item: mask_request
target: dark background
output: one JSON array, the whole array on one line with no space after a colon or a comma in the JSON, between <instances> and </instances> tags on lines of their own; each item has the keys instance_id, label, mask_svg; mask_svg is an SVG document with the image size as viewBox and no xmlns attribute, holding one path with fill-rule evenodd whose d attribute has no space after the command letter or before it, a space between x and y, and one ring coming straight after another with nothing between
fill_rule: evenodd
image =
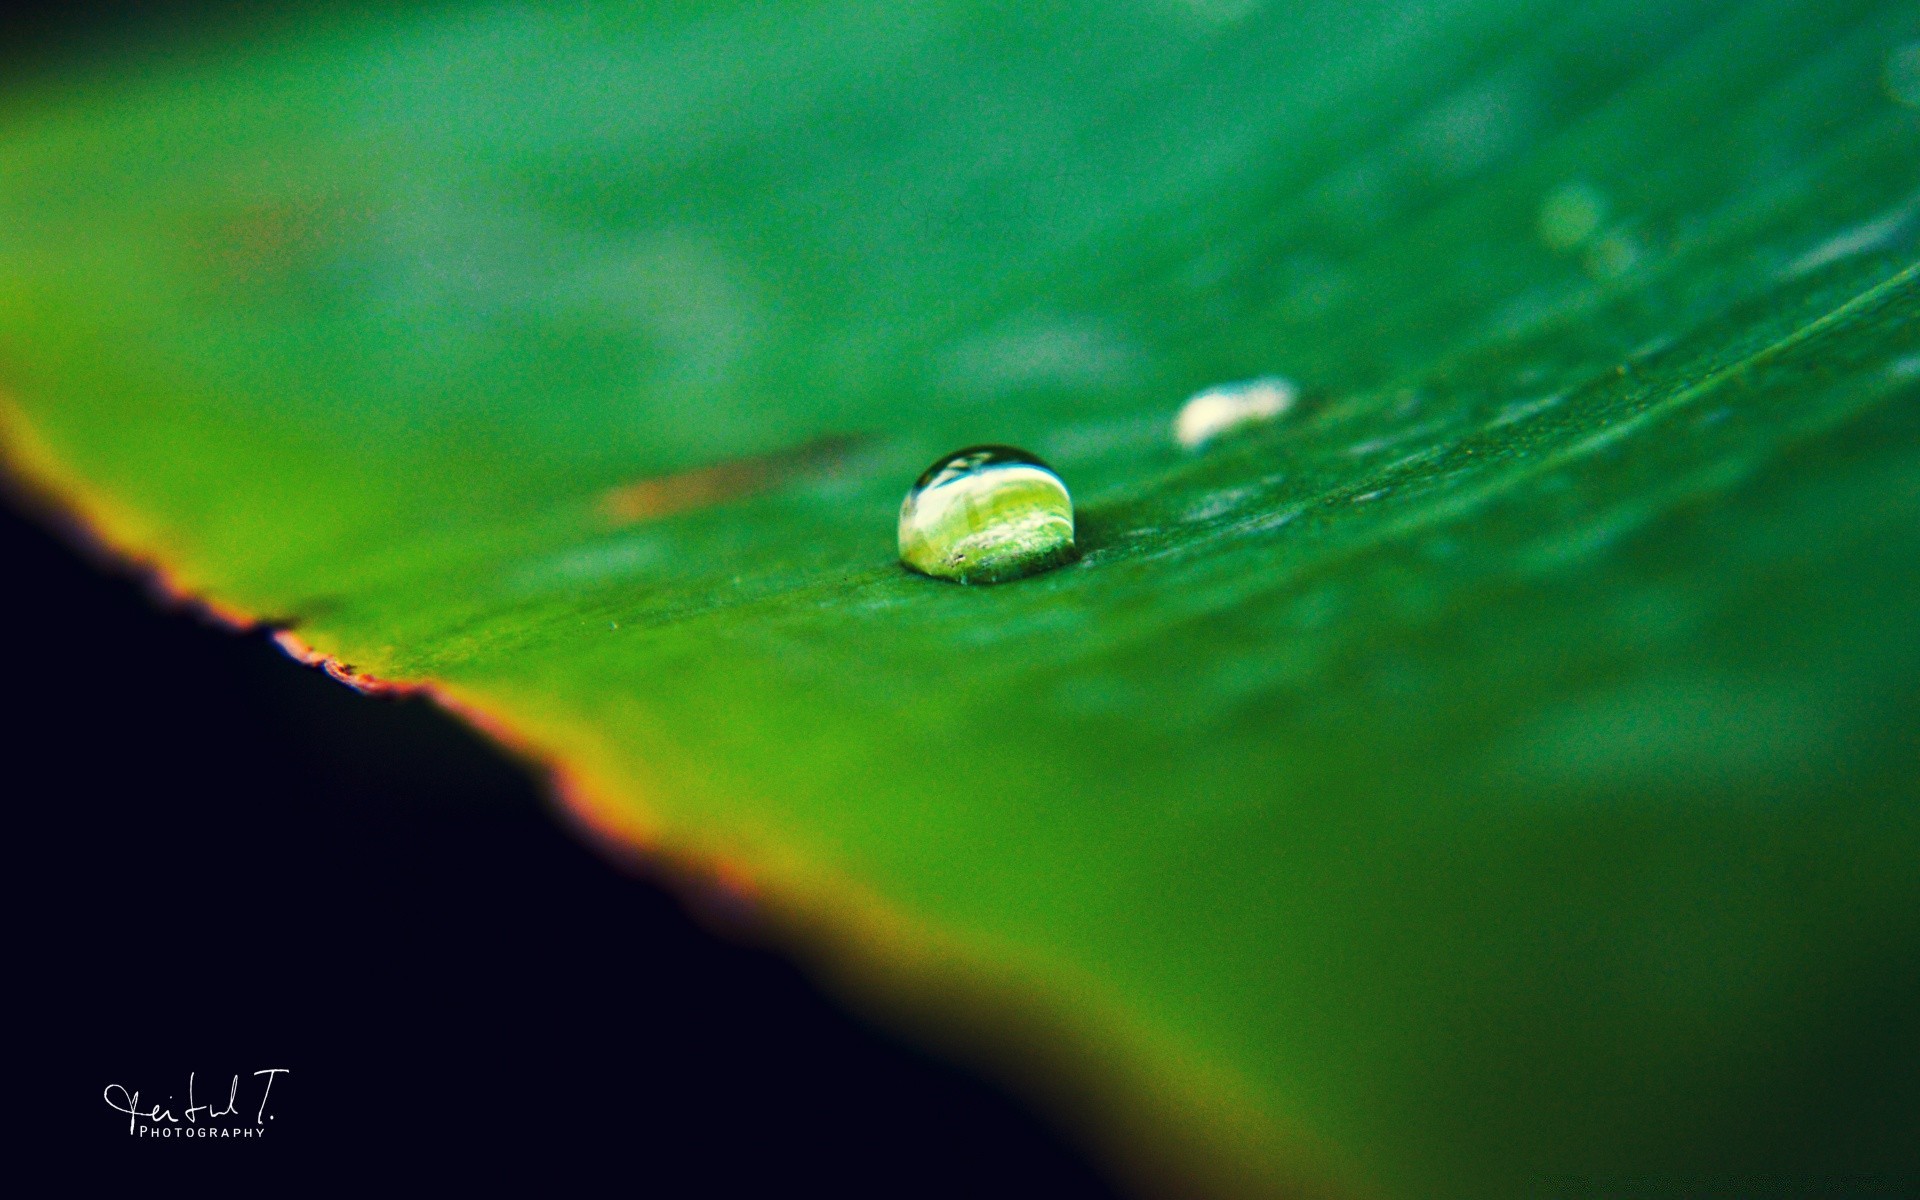
<instances>
[{"instance_id":1,"label":"dark background","mask_svg":"<svg viewBox=\"0 0 1920 1200\"><path fill-rule=\"evenodd\" d=\"M376 1186L399 1175L445 1183L494 1181L504 1171L547 1183L586 1173L640 1194L1108 1195L1106 1182L1052 1128L994 1085L853 1017L748 929L719 934L660 885L609 863L567 832L530 774L424 700L363 697L282 655L264 633L237 635L161 602L131 570L85 556L52 515L0 491L0 618L15 712L0 727L14 903L7 977L17 1005L12 1142L55 1167L74 1191L107 1172L133 1182L220 1174L272 1188L317 1177ZM0 71L15 77L148 52L232 21L240 5L94 3L10 5L0 11ZM134 1139L101 1095L114 1082L180 1112L190 1070L202 1101L225 1099L228 1078L284 1066L272 1096L270 1136L250 1143Z\"/></svg>"}]
</instances>

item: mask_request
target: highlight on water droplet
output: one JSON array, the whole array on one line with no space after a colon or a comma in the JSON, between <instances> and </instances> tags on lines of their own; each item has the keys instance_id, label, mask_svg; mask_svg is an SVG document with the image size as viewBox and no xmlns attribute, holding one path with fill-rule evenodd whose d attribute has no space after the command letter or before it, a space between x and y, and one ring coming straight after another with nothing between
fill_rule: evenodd
<instances>
[{"instance_id":1,"label":"highlight on water droplet","mask_svg":"<svg viewBox=\"0 0 1920 1200\"><path fill-rule=\"evenodd\" d=\"M1062 565L1074 556L1074 524L1071 500L1063 481L1042 461L1028 452L1002 445L981 445L941 457L922 474L909 491L900 507L898 537L901 563L923 574L970 584L1008 581Z\"/></svg>"},{"instance_id":2,"label":"highlight on water droplet","mask_svg":"<svg viewBox=\"0 0 1920 1200\"><path fill-rule=\"evenodd\" d=\"M1278 377L1263 377L1243 382L1217 386L1199 392L1185 402L1174 422L1174 437L1186 449L1198 449L1220 437L1248 426L1277 419L1292 408L1299 391L1291 381Z\"/></svg>"}]
</instances>

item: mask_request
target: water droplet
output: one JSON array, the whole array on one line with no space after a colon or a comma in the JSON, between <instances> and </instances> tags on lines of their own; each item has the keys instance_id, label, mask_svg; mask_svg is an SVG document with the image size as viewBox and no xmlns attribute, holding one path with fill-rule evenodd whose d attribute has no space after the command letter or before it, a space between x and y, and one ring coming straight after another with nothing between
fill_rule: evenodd
<instances>
[{"instance_id":1,"label":"water droplet","mask_svg":"<svg viewBox=\"0 0 1920 1200\"><path fill-rule=\"evenodd\" d=\"M1565 398L1565 393L1561 392L1538 398L1512 403L1500 410L1489 423L1490 427L1497 428L1523 421L1562 403Z\"/></svg>"},{"instance_id":2,"label":"water droplet","mask_svg":"<svg viewBox=\"0 0 1920 1200\"><path fill-rule=\"evenodd\" d=\"M1189 449L1197 449L1221 436L1249 425L1276 419L1290 410L1297 398L1297 387L1290 381L1276 376L1263 378L1206 389L1192 396L1182 407L1174 423L1174 435L1179 444Z\"/></svg>"},{"instance_id":3,"label":"water droplet","mask_svg":"<svg viewBox=\"0 0 1920 1200\"><path fill-rule=\"evenodd\" d=\"M967 584L1008 581L1058 566L1074 557L1074 524L1071 500L1062 480L1037 456L1005 445L974 446L942 457L921 475L902 502L899 519L899 551L902 564L922 573Z\"/></svg>"},{"instance_id":4,"label":"water droplet","mask_svg":"<svg viewBox=\"0 0 1920 1200\"><path fill-rule=\"evenodd\" d=\"M1888 92L1897 102L1920 108L1920 42L1912 42L1896 48L1889 54L1884 71L1883 78Z\"/></svg>"},{"instance_id":5,"label":"water droplet","mask_svg":"<svg viewBox=\"0 0 1920 1200\"><path fill-rule=\"evenodd\" d=\"M1908 200L1897 208L1874 219L1840 232L1796 259L1786 270L1791 277L1806 274L1836 262L1884 248L1901 235L1907 225L1920 210L1920 196Z\"/></svg>"},{"instance_id":6,"label":"water droplet","mask_svg":"<svg viewBox=\"0 0 1920 1200\"><path fill-rule=\"evenodd\" d=\"M1541 239L1549 248L1558 251L1567 251L1578 247L1597 231L1606 214L1606 199L1594 188L1583 183L1570 183L1557 188L1544 201L1538 217L1538 232Z\"/></svg>"},{"instance_id":7,"label":"water droplet","mask_svg":"<svg viewBox=\"0 0 1920 1200\"><path fill-rule=\"evenodd\" d=\"M1279 511L1261 514L1238 522L1231 526L1228 532L1238 535L1251 535L1276 529L1293 521L1301 515L1301 508L1293 507Z\"/></svg>"},{"instance_id":8,"label":"water droplet","mask_svg":"<svg viewBox=\"0 0 1920 1200\"><path fill-rule=\"evenodd\" d=\"M1641 245L1631 233L1615 231L1600 237L1589 246L1583 258L1583 264L1591 275L1603 280L1617 279L1631 271L1639 264L1642 254Z\"/></svg>"},{"instance_id":9,"label":"water droplet","mask_svg":"<svg viewBox=\"0 0 1920 1200\"><path fill-rule=\"evenodd\" d=\"M1185 522L1209 521L1233 511L1254 494L1255 488L1244 487L1215 493L1207 498L1188 507L1181 515L1181 520Z\"/></svg>"},{"instance_id":10,"label":"water droplet","mask_svg":"<svg viewBox=\"0 0 1920 1200\"><path fill-rule=\"evenodd\" d=\"M1534 122L1538 102L1531 89L1515 79L1495 79L1460 92L1428 112L1413 128L1414 148L1430 166L1446 176L1459 178L1485 167L1514 145Z\"/></svg>"}]
</instances>

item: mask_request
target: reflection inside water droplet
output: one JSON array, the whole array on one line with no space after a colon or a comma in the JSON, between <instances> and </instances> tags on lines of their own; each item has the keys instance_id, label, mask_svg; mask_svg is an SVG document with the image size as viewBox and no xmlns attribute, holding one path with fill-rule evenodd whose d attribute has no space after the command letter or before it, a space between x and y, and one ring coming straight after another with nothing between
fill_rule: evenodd
<instances>
[{"instance_id":1,"label":"reflection inside water droplet","mask_svg":"<svg viewBox=\"0 0 1920 1200\"><path fill-rule=\"evenodd\" d=\"M1189 449L1196 449L1217 438L1245 426L1278 418L1292 407L1297 397L1297 388L1291 381L1277 377L1265 377L1240 383L1217 386L1197 393L1184 404L1175 420L1174 433L1179 444Z\"/></svg>"},{"instance_id":2,"label":"reflection inside water droplet","mask_svg":"<svg viewBox=\"0 0 1920 1200\"><path fill-rule=\"evenodd\" d=\"M998 582L1019 578L1058 566L1074 557L1073 507L1065 485L1046 464L1030 453L1007 446L974 446L940 458L923 473L906 496L900 509L898 538L901 562L915 571L968 584Z\"/></svg>"}]
</instances>

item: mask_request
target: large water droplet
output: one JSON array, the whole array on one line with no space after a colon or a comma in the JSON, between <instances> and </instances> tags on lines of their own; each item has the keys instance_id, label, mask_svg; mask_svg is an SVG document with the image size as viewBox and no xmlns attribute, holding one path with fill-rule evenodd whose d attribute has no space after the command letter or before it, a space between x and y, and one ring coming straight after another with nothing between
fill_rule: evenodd
<instances>
[{"instance_id":1,"label":"large water droplet","mask_svg":"<svg viewBox=\"0 0 1920 1200\"><path fill-rule=\"evenodd\" d=\"M942 457L921 475L902 502L899 519L899 550L901 561L914 571L967 584L999 582L1032 574L1066 563L1074 554L1074 526L1071 499L1061 479L1035 455L1005 445L974 446Z\"/></svg>"}]
</instances>

